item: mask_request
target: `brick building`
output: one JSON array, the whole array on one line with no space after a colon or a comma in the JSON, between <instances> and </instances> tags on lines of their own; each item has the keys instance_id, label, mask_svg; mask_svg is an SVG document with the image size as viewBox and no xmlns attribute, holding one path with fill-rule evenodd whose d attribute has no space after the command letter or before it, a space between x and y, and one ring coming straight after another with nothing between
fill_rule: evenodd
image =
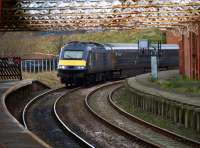
<instances>
[{"instance_id":1,"label":"brick building","mask_svg":"<svg viewBox=\"0 0 200 148\"><path fill-rule=\"evenodd\" d=\"M187 76L192 79L196 79L200 80L200 25L198 28L198 31L195 33L190 32L188 35L182 35L180 43L180 74L182 74Z\"/></svg>"},{"instance_id":2,"label":"brick building","mask_svg":"<svg viewBox=\"0 0 200 148\"><path fill-rule=\"evenodd\" d=\"M198 27L198 31L194 33L192 32L186 35L174 36L172 33L168 32L166 34L166 40L168 44L179 44L180 48L179 53L179 71L181 75L184 75L191 79L195 79L200 80L200 27Z\"/></svg>"}]
</instances>

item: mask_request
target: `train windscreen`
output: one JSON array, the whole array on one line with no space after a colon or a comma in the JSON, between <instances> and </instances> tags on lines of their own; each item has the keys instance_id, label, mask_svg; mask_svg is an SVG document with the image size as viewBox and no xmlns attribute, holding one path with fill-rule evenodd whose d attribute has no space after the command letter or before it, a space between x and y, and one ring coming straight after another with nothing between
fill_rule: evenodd
<instances>
[{"instance_id":1,"label":"train windscreen","mask_svg":"<svg viewBox=\"0 0 200 148\"><path fill-rule=\"evenodd\" d=\"M79 50L81 51L77 50L67 50L63 51L62 59L63 58L64 59L82 59L83 57L83 51Z\"/></svg>"}]
</instances>

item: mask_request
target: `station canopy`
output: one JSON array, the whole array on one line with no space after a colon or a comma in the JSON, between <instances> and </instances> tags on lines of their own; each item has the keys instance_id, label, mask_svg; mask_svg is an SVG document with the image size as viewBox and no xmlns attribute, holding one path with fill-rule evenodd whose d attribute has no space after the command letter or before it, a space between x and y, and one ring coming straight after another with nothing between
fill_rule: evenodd
<instances>
[{"instance_id":1,"label":"station canopy","mask_svg":"<svg viewBox=\"0 0 200 148\"><path fill-rule=\"evenodd\" d=\"M48 31L85 30L106 30L135 29L158 28L165 30L177 30L180 32L184 32L189 31L196 32L199 24L200 18L200 0L120 0L51 0L17 0L14 4L13 0L4 0L3 5L2 18L0 24L0 30L31 30Z\"/></svg>"}]
</instances>

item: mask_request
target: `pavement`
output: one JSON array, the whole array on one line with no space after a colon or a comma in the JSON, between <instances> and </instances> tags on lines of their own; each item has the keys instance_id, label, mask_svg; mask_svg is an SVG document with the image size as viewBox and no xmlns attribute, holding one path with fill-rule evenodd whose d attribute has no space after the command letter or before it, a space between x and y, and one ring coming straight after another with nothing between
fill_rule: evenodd
<instances>
[{"instance_id":1,"label":"pavement","mask_svg":"<svg viewBox=\"0 0 200 148\"><path fill-rule=\"evenodd\" d=\"M127 81L129 87L144 93L153 95L168 99L170 101L176 102L185 105L194 106L192 107L199 108L200 106L200 96L198 95L191 95L182 93L178 93L172 90L172 91L164 89L155 84L150 81L149 82L150 77L150 73L146 74L144 74L136 76L137 77L128 78ZM170 78L174 77L178 75L178 70L171 70L167 71L163 71L158 73L158 79L161 80L166 80Z\"/></svg>"},{"instance_id":2,"label":"pavement","mask_svg":"<svg viewBox=\"0 0 200 148\"><path fill-rule=\"evenodd\" d=\"M46 143L41 140L36 136L22 126L9 112L5 104L5 100L7 95L13 91L21 87L32 84L32 81L30 80L20 81L14 80L16 81L0 81L0 148L40 148L49 147Z\"/></svg>"}]
</instances>

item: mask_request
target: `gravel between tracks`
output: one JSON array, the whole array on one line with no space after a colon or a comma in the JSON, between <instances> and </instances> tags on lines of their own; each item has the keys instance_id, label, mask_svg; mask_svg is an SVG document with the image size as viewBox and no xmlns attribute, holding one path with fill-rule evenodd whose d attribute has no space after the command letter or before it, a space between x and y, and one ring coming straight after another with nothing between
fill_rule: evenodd
<instances>
[{"instance_id":1,"label":"gravel between tracks","mask_svg":"<svg viewBox=\"0 0 200 148\"><path fill-rule=\"evenodd\" d=\"M56 109L61 119L76 133L78 133L78 135L82 137L86 137L86 139L84 139L97 147L110 147L108 148L124 147L128 148L130 147L134 147L138 148L142 146L132 139L128 139L115 131L114 131L101 122L90 113L87 109L84 103L84 100L87 94L96 88L96 85L95 87L89 88L81 89L70 94L66 96L58 102Z\"/></svg>"},{"instance_id":2,"label":"gravel between tracks","mask_svg":"<svg viewBox=\"0 0 200 148\"><path fill-rule=\"evenodd\" d=\"M177 141L167 137L155 132L148 128L139 124L134 122L126 117L122 115L113 108L109 103L107 97L112 90L120 86L118 85L113 85L115 86L110 86L99 90L90 96L89 103L94 110L101 116L112 123L115 124L128 131L139 135L142 137L149 139L156 142L157 143L163 145L163 147L171 147L169 148L178 147L182 147L182 148L187 147L189 147Z\"/></svg>"},{"instance_id":3,"label":"gravel between tracks","mask_svg":"<svg viewBox=\"0 0 200 148\"><path fill-rule=\"evenodd\" d=\"M45 141L50 145L53 147L58 148L70 147L77 148L81 147L78 143L71 138L71 135L67 135L67 133L64 133L62 129L61 130L54 118L52 112L53 106L57 98L65 93L66 93L67 90L62 89L62 90L58 92L54 92L44 96L45 97L42 97L30 106L29 110L27 112L27 118L28 126L29 130L36 134L36 135Z\"/></svg>"}]
</instances>

